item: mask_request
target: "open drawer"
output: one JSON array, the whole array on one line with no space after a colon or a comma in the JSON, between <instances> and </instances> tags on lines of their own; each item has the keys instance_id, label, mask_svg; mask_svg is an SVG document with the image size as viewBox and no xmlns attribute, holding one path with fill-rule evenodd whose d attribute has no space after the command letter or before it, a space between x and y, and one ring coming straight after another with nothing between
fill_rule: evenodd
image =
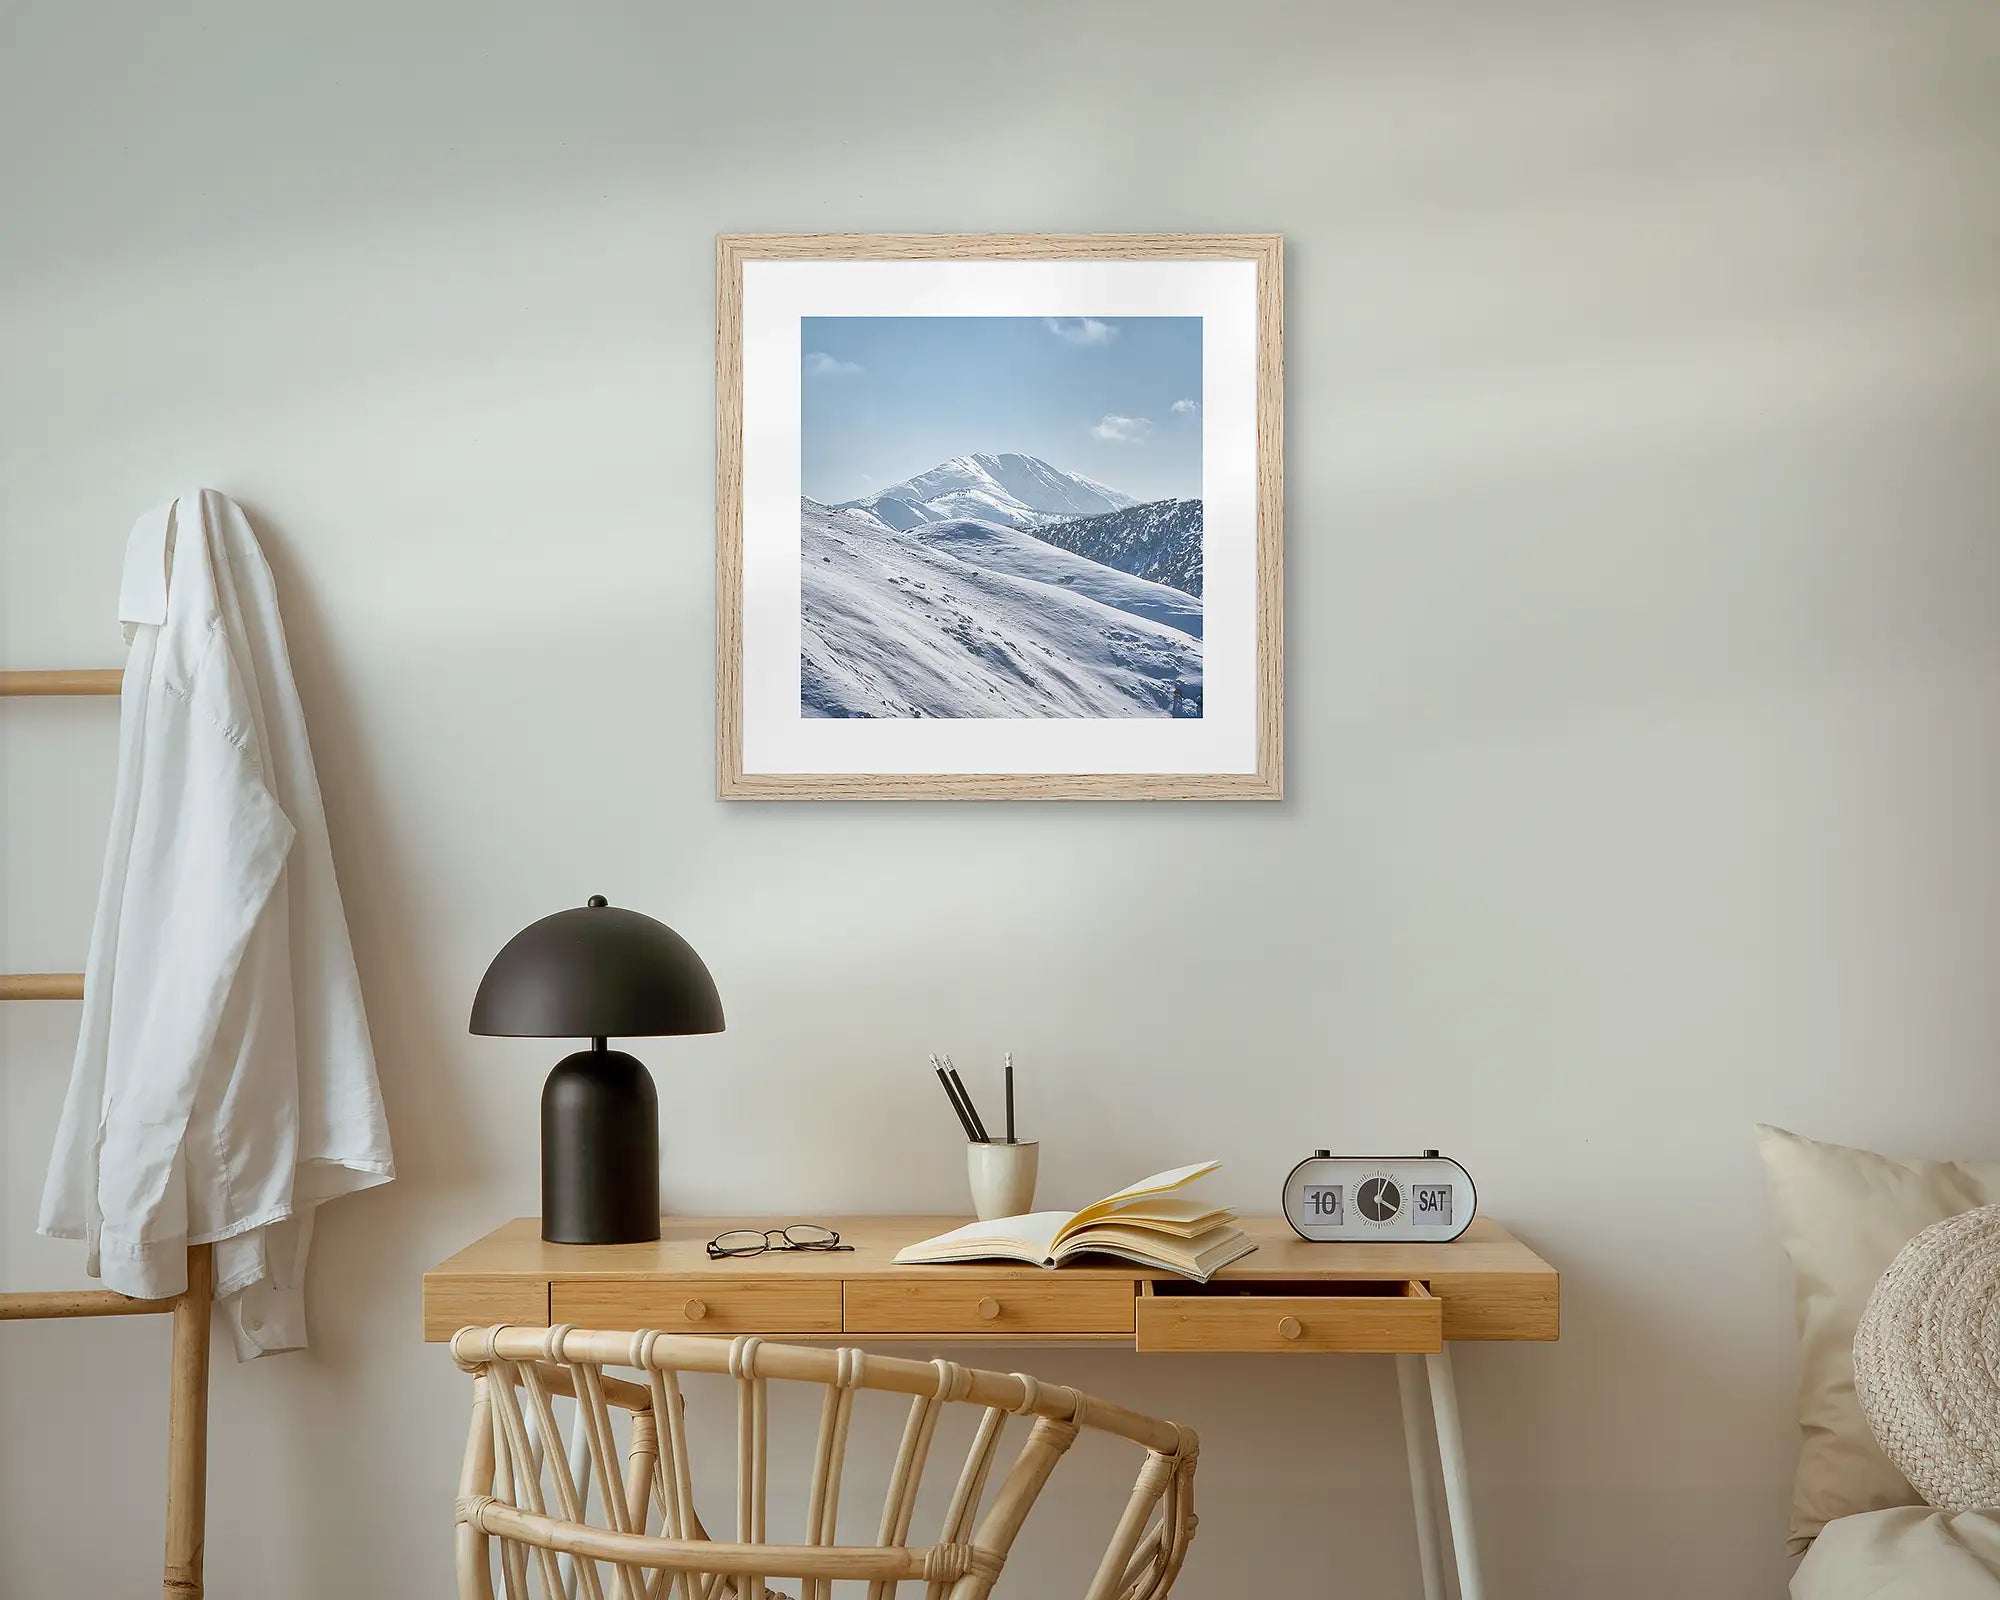
<instances>
[{"instance_id":1,"label":"open drawer","mask_svg":"<svg viewBox=\"0 0 2000 1600\"><path fill-rule=\"evenodd\" d=\"M1135 1346L1141 1352L1434 1352L1442 1349L1442 1303L1416 1280L1317 1282L1218 1280L1203 1284L1178 1279L1141 1282L1135 1305Z\"/></svg>"}]
</instances>

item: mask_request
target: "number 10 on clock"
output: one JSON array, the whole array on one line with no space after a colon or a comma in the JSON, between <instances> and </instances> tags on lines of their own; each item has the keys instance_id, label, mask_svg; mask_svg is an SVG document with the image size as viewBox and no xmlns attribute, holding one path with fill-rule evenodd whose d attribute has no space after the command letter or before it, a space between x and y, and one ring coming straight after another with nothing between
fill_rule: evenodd
<instances>
[{"instance_id":1,"label":"number 10 on clock","mask_svg":"<svg viewBox=\"0 0 2000 1600\"><path fill-rule=\"evenodd\" d=\"M1307 1185L1304 1190L1304 1200L1307 1209L1314 1221L1338 1226L1344 1222L1343 1190L1339 1185Z\"/></svg>"}]
</instances>

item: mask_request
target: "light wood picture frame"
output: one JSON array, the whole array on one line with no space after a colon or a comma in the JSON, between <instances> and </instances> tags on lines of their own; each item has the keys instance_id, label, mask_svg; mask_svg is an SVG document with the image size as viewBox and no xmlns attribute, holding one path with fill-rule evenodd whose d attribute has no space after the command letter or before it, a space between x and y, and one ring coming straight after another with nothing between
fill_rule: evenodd
<instances>
[{"instance_id":1,"label":"light wood picture frame","mask_svg":"<svg viewBox=\"0 0 2000 1600\"><path fill-rule=\"evenodd\" d=\"M730 234L717 237L717 790L722 799L1280 799L1283 793L1283 462L1282 237L1275 234Z\"/></svg>"}]
</instances>

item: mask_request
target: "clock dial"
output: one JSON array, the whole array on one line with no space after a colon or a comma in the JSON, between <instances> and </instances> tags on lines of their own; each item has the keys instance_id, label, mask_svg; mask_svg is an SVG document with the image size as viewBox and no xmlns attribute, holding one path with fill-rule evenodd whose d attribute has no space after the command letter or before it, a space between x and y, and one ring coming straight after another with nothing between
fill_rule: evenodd
<instances>
[{"instance_id":1,"label":"clock dial","mask_svg":"<svg viewBox=\"0 0 2000 1600\"><path fill-rule=\"evenodd\" d=\"M1400 1188L1394 1180L1386 1176L1375 1176L1364 1180L1355 1191L1355 1210L1366 1220L1374 1223L1385 1224L1395 1219L1402 1209L1403 1199Z\"/></svg>"}]
</instances>

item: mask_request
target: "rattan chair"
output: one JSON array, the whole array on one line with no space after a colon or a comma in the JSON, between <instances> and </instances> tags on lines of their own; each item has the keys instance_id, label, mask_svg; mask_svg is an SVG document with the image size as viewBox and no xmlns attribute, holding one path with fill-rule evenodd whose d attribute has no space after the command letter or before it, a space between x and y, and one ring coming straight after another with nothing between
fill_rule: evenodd
<instances>
[{"instance_id":1,"label":"rattan chair","mask_svg":"<svg viewBox=\"0 0 2000 1600\"><path fill-rule=\"evenodd\" d=\"M844 1350L678 1335L505 1326L463 1329L451 1342L454 1359L474 1377L473 1413L456 1506L460 1600L492 1600L494 1550L508 1600L528 1600L531 1564L549 1600L778 1600L766 1580L796 1580L801 1600L831 1600L835 1580L865 1581L867 1600L896 1600L902 1584L923 1584L926 1600L985 1600L1052 1471L1081 1430L1094 1430L1144 1448L1138 1476L1083 1600L1162 1600L1177 1577L1195 1527L1192 1492L1198 1445L1192 1430L1034 1378ZM873 1545L838 1545L835 1532L855 1395L862 1390L911 1397ZM734 1380L734 1541L711 1540L696 1511L689 1431L681 1385L685 1374ZM806 1493L803 1542L785 1545L766 1538L772 1382L822 1389ZM941 1412L955 1402L982 1408L934 1543L911 1542L919 1486ZM987 1484L1009 1416L1029 1418L1026 1435L982 1514ZM563 1395L576 1400L577 1461L565 1453L552 1402ZM602 1487L602 1524L590 1521L590 1476ZM638 1381L608 1375L606 1365L636 1369ZM617 1414L626 1413L624 1458L619 1460Z\"/></svg>"}]
</instances>

